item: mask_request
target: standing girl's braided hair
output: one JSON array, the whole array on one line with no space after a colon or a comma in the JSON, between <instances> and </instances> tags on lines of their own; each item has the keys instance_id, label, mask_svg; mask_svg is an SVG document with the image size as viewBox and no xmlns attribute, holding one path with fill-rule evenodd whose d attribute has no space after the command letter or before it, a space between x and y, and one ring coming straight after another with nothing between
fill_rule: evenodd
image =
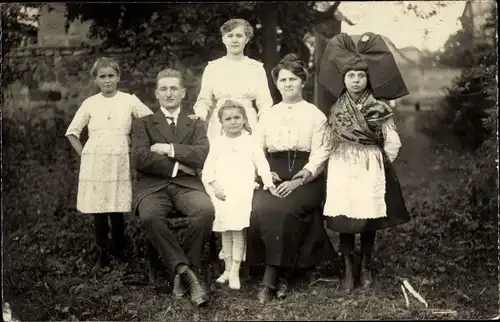
<instances>
[{"instance_id":1,"label":"standing girl's braided hair","mask_svg":"<svg viewBox=\"0 0 500 322\"><path fill-rule=\"evenodd\" d=\"M250 134L252 134L252 130L248 121L248 117L244 106L237 102L232 100L226 100L223 104L218 111L218 117L220 122L222 123L222 117L225 110L231 109L235 109L239 110L243 117L245 121L243 128ZM221 129L221 134L223 133L223 129Z\"/></svg>"}]
</instances>

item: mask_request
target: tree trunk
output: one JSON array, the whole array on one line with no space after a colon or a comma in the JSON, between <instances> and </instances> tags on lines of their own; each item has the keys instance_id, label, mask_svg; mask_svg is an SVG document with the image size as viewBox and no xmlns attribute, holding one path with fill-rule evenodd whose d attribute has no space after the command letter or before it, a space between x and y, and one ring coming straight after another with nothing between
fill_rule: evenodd
<instances>
[{"instance_id":1,"label":"tree trunk","mask_svg":"<svg viewBox=\"0 0 500 322\"><path fill-rule=\"evenodd\" d=\"M262 30L262 37L261 42L263 50L263 63L268 79L269 88L275 104L279 102L281 98L281 96L273 82L271 74L271 70L278 64L279 60L277 33L277 23L278 11L276 3L259 3L259 14L261 18Z\"/></svg>"},{"instance_id":2,"label":"tree trunk","mask_svg":"<svg viewBox=\"0 0 500 322\"><path fill-rule=\"evenodd\" d=\"M341 22L335 20L315 26L314 30L315 42L314 61L316 73L314 78L314 104L324 113L328 116L331 107L337 98L332 95L329 91L318 82L318 77L320 66L319 67L323 53L326 48L328 40L341 31ZM327 29L324 29L327 25Z\"/></svg>"}]
</instances>

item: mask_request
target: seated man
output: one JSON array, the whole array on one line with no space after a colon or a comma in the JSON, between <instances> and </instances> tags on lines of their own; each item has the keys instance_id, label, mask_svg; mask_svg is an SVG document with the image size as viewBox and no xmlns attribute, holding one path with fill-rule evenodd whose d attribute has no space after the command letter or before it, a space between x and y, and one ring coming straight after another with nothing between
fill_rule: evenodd
<instances>
[{"instance_id":1,"label":"seated man","mask_svg":"<svg viewBox=\"0 0 500 322\"><path fill-rule=\"evenodd\" d=\"M169 270L189 289L192 302L196 305L202 305L208 301L208 294L205 286L197 271L200 267L205 244L209 241L214 217L214 208L195 169L202 168L209 150L209 144L206 134L206 126L203 121L190 119L188 115L193 114L192 109L182 107L181 102L186 93L183 83L183 75L179 70L166 69L158 73L155 94L161 108L153 114L135 120L132 127L132 157L137 173L137 180L135 184L132 211L138 214L145 227L146 234L151 244L161 257ZM190 223L181 247L175 234L169 227L166 219L170 217L174 208L179 213L190 218Z\"/></svg>"}]
</instances>

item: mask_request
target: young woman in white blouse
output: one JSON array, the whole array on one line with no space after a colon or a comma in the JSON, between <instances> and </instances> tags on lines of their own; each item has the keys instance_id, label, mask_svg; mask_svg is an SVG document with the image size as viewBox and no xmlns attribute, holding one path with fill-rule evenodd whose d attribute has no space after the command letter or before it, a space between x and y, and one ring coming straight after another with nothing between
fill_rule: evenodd
<instances>
[{"instance_id":1,"label":"young woman in white blouse","mask_svg":"<svg viewBox=\"0 0 500 322\"><path fill-rule=\"evenodd\" d=\"M370 263L377 230L397 225L406 222L410 219L392 163L397 157L401 142L395 127L392 109L387 101L375 98L381 96L394 99L407 92L406 88L393 57L380 36L366 32L360 39L357 48L350 36L343 34L336 36L330 43L332 50L328 52L329 60L322 62L321 67L324 71L328 70L332 75L325 75L330 79L342 80L343 88L333 89L342 93L330 110L329 123L332 130L330 141L332 150L328 164L327 195L324 211L329 229L339 232L340 248L345 264L345 274L340 287L349 293L355 286L355 272L359 273L359 283L366 288L372 283L372 279ZM353 257L355 233L360 233L361 249L360 268L354 268Z\"/></svg>"},{"instance_id":2,"label":"young woman in white blouse","mask_svg":"<svg viewBox=\"0 0 500 322\"><path fill-rule=\"evenodd\" d=\"M328 131L327 118L316 106L302 99L302 91L308 77L307 67L295 54L286 55L272 72L273 78L283 98L281 102L260 113L256 136L267 153L267 157L276 185L276 193L258 189L254 195L250 225L247 232L247 263L252 266L263 264L267 265L257 297L261 303L271 300L273 296L283 297L287 288L286 273L299 268L311 267L323 258L325 248L331 250L322 222L321 205L324 199L324 180L321 175L325 167L325 162L329 156L329 151L324 138ZM309 178L304 181L301 177L306 174Z\"/></svg>"},{"instance_id":3,"label":"young woman in white blouse","mask_svg":"<svg viewBox=\"0 0 500 322\"><path fill-rule=\"evenodd\" d=\"M217 117L217 111L226 100L236 101L245 107L250 126L254 128L257 122L257 112L273 106L273 102L269 88L266 73L262 63L248 57L244 53L245 46L253 38L253 28L245 19L230 19L220 27L223 42L226 48L226 55L218 59L209 62L204 71L202 78L200 91L196 102L193 108L197 117L209 122L207 135L210 141L216 136L221 136L221 124ZM256 112L253 102L255 102Z\"/></svg>"}]
</instances>

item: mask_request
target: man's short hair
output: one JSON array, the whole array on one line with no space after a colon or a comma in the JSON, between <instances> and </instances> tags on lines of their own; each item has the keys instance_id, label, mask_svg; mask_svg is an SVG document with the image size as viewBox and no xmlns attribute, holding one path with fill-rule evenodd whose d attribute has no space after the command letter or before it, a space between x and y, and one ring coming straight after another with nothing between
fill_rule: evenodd
<instances>
[{"instance_id":1,"label":"man's short hair","mask_svg":"<svg viewBox=\"0 0 500 322\"><path fill-rule=\"evenodd\" d=\"M184 76L182 72L180 70L172 68L167 68L162 70L157 74L156 81L158 86L158 81L163 78L169 77L178 78L180 82L181 87L184 87Z\"/></svg>"}]
</instances>

